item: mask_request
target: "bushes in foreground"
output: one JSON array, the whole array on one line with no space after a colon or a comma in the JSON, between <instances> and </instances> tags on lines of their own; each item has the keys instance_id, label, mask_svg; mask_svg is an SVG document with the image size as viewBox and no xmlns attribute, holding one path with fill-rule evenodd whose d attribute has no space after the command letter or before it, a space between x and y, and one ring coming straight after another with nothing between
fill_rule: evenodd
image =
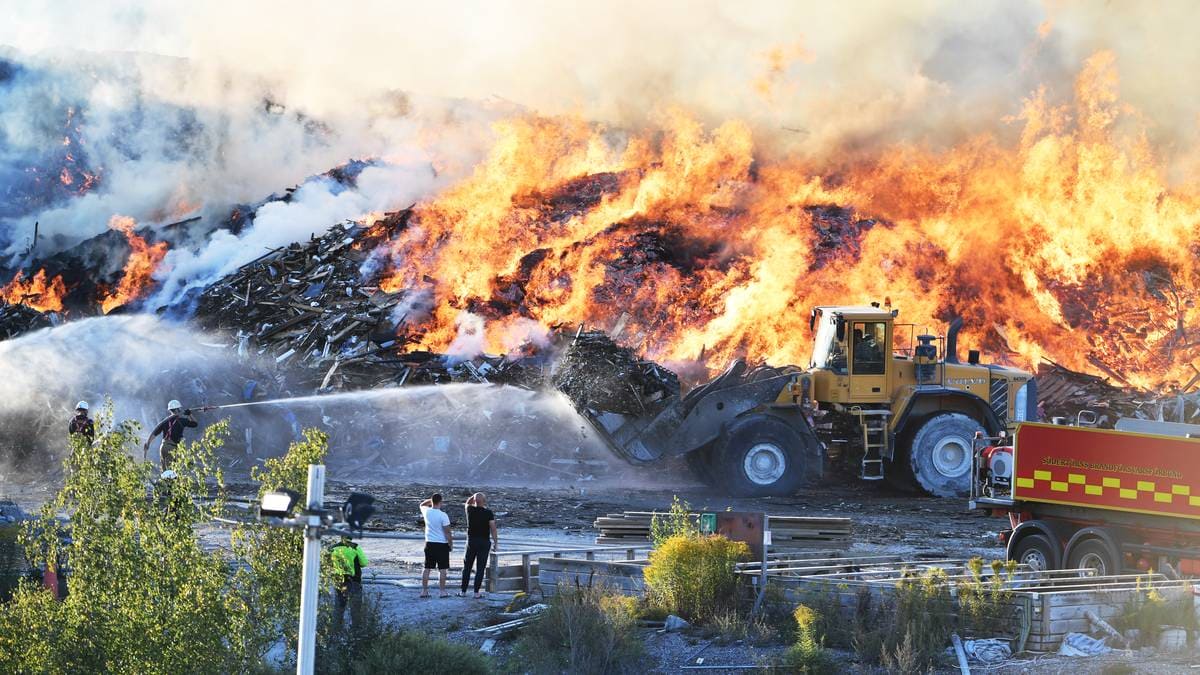
<instances>
[{"instance_id":1,"label":"bushes in foreground","mask_svg":"<svg viewBox=\"0 0 1200 675\"><path fill-rule=\"evenodd\" d=\"M588 584L560 585L539 619L524 629L515 650L522 661L522 667L538 673L555 673L566 672L593 675L640 672L643 659L643 646L636 633L638 601L601 586Z\"/></svg>"},{"instance_id":2,"label":"bushes in foreground","mask_svg":"<svg viewBox=\"0 0 1200 675\"><path fill-rule=\"evenodd\" d=\"M643 573L648 601L692 622L699 623L712 620L737 607L739 581L735 565L749 557L749 548L745 543L731 541L721 536L697 536L677 535L668 538L650 554L650 562Z\"/></svg>"}]
</instances>

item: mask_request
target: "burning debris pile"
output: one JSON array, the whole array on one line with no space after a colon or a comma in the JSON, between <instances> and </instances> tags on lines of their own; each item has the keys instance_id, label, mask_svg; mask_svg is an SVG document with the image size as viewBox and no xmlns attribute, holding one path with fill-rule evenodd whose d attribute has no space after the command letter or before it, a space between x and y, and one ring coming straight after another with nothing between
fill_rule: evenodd
<instances>
[{"instance_id":1,"label":"burning debris pile","mask_svg":"<svg viewBox=\"0 0 1200 675\"><path fill-rule=\"evenodd\" d=\"M1111 428L1119 418L1132 418L1171 422L1196 423L1200 418L1200 389L1194 389L1200 382L1200 372L1185 386L1176 391L1155 393L1124 387L1113 386L1109 380L1088 374L1075 372L1053 363L1045 363L1037 370L1038 393L1043 419L1047 421L1060 416L1073 424L1081 411L1089 410L1097 413L1097 425Z\"/></svg>"},{"instance_id":2,"label":"burning debris pile","mask_svg":"<svg viewBox=\"0 0 1200 675\"><path fill-rule=\"evenodd\" d=\"M230 334L237 340L239 354L271 360L287 373L289 384L303 391L357 390L387 386L457 382L500 383L532 387L544 380L545 359L486 356L458 359L421 350L406 351L406 347L420 341L421 331L407 328L405 307L415 312L405 291L387 292L363 279L362 267L374 249L406 226L412 211L397 211L368 227L353 223L333 226L324 236L269 252L203 291L194 316L201 327Z\"/></svg>"},{"instance_id":3,"label":"burning debris pile","mask_svg":"<svg viewBox=\"0 0 1200 675\"><path fill-rule=\"evenodd\" d=\"M49 312L43 313L22 304L8 304L0 301L0 340L7 340L35 330L53 325L59 315Z\"/></svg>"},{"instance_id":4,"label":"burning debris pile","mask_svg":"<svg viewBox=\"0 0 1200 675\"><path fill-rule=\"evenodd\" d=\"M657 411L667 399L680 394L680 384L677 375L657 364L637 358L631 350L618 346L605 332L580 330L558 362L552 383L578 407L632 415L644 415Z\"/></svg>"}]
</instances>

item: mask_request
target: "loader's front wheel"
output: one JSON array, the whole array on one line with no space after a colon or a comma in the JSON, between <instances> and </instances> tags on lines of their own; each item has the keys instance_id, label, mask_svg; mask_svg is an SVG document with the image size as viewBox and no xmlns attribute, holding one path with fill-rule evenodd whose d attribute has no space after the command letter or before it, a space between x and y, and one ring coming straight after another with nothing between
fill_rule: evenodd
<instances>
[{"instance_id":1,"label":"loader's front wheel","mask_svg":"<svg viewBox=\"0 0 1200 675\"><path fill-rule=\"evenodd\" d=\"M922 489L932 495L942 497L962 497L968 494L970 485L974 435L978 431L983 431L983 426L973 418L961 413L942 413L930 417L923 422L913 435L909 456L913 477Z\"/></svg>"},{"instance_id":2,"label":"loader's front wheel","mask_svg":"<svg viewBox=\"0 0 1200 675\"><path fill-rule=\"evenodd\" d=\"M808 473L807 459L804 450L806 446L800 433L785 421L771 415L757 414L740 418L731 423L717 443L712 460L713 474L733 494L747 496L778 496L792 494L802 485Z\"/></svg>"}]
</instances>

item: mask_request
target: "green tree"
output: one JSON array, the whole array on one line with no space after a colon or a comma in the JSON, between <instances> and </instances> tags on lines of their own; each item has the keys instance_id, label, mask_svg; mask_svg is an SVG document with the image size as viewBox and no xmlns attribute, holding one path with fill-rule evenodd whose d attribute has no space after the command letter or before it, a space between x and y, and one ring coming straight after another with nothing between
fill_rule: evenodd
<instances>
[{"instance_id":1,"label":"green tree","mask_svg":"<svg viewBox=\"0 0 1200 675\"><path fill-rule=\"evenodd\" d=\"M228 430L225 421L208 428L200 440L180 447L173 466L178 478L151 483L153 466L133 460L139 453L138 426L130 421L113 425L107 408L99 420L95 444L74 443L65 462L65 483L60 491L23 530L21 542L35 564L55 566L58 561L68 561L70 592L62 603L36 585L25 583L0 610L0 672L72 672L211 673L244 671L258 665L267 649L279 639L281 623L293 625L299 602L300 533L291 531L270 531L257 524L238 529L232 551L202 545L194 531L224 510L224 487L214 458ZM304 476L297 477L297 466L324 459L325 437L310 431L284 458L273 460L255 478L271 482L268 486L304 489Z\"/></svg>"},{"instance_id":2,"label":"green tree","mask_svg":"<svg viewBox=\"0 0 1200 675\"><path fill-rule=\"evenodd\" d=\"M231 535L234 557L243 563L234 578L239 610L236 617L239 624L237 636L244 644L238 651L257 662L280 635L284 635L290 654L294 654L299 617L303 547L303 535L300 531L279 528L255 522L238 526ZM319 430L307 429L300 441L293 442L285 456L265 460L263 468L253 467L250 478L260 483L259 497L270 491L287 488L304 496L306 490L308 465L323 463L327 450L328 436ZM328 552L322 549L321 589L328 592L332 583L332 566L327 562Z\"/></svg>"}]
</instances>

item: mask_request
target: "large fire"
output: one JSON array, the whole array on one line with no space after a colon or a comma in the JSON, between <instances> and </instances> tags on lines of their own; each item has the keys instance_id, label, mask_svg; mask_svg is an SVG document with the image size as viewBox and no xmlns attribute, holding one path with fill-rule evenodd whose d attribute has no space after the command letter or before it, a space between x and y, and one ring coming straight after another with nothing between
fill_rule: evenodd
<instances>
[{"instance_id":1,"label":"large fire","mask_svg":"<svg viewBox=\"0 0 1200 675\"><path fill-rule=\"evenodd\" d=\"M433 309L420 323L430 348L445 348L453 342L465 311L485 318L490 350L507 350L535 325L585 323L620 332L620 340L666 361L705 358L712 368L739 354L776 363L808 363L808 308L820 304L890 300L904 319L937 332L952 315L966 318L965 345L1029 368L1047 358L1073 369L1117 376L1134 385L1158 387L1190 380L1200 351L1200 191L1169 185L1136 112L1118 100L1114 58L1103 52L1092 57L1077 78L1073 101L1056 107L1041 90L1024 102L1019 143L1009 145L985 135L943 152L915 146L890 147L871 158L813 165L792 159L772 159L757 148L749 126L732 120L710 131L679 110L663 115L661 128L630 136L575 119L518 118L497 125L498 142L472 176L418 211L410 227L394 241L383 288L427 295ZM817 215L832 210L842 214L845 228Z\"/></svg>"},{"instance_id":2,"label":"large fire","mask_svg":"<svg viewBox=\"0 0 1200 675\"><path fill-rule=\"evenodd\" d=\"M62 311L64 298L67 292L64 280L61 276L55 276L48 281L46 271L42 269L35 273L33 277L27 280L22 271L18 271L10 282L0 289L0 300L10 304L21 304L41 312Z\"/></svg>"},{"instance_id":3,"label":"large fire","mask_svg":"<svg viewBox=\"0 0 1200 675\"><path fill-rule=\"evenodd\" d=\"M136 224L133 218L117 215L112 217L109 224L110 228L123 232L132 249L123 270L123 275L117 286L100 301L102 311L106 314L115 309L141 297L150 289L151 279L153 273L166 254L168 246L164 241L150 246L144 238L135 233L134 229Z\"/></svg>"}]
</instances>

